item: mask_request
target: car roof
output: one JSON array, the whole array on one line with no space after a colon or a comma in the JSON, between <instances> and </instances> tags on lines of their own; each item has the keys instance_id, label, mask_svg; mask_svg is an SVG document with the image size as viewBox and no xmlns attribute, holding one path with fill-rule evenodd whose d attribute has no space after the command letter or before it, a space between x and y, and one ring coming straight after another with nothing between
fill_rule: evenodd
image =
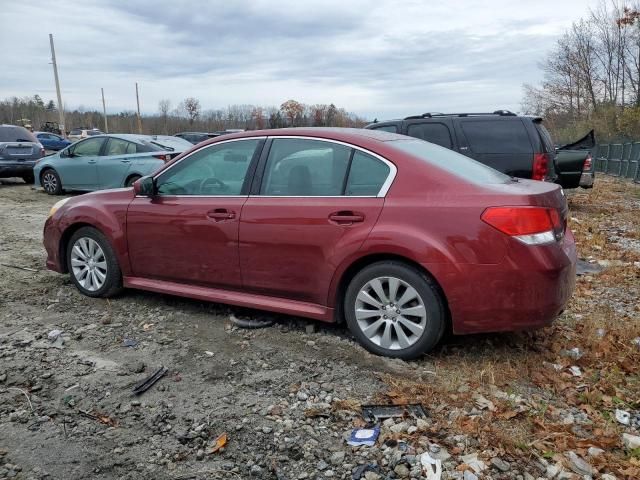
<instances>
[{"instance_id":1,"label":"car roof","mask_svg":"<svg viewBox=\"0 0 640 480\"><path fill-rule=\"evenodd\" d=\"M255 130L228 134L205 141L204 143L216 143L237 138L245 138L271 136L288 136L315 137L338 141L342 141L348 143L359 143L373 140L382 142L398 140L407 140L408 136L388 132L373 130L368 130L357 128L329 127L300 127L298 128L289 128L275 129Z\"/></svg>"}]
</instances>

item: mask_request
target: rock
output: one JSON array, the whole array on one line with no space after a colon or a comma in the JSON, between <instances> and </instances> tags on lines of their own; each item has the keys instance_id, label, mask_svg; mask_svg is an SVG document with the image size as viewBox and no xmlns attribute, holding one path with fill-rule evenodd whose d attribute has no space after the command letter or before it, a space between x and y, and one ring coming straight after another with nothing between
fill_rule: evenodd
<instances>
[{"instance_id":1,"label":"rock","mask_svg":"<svg viewBox=\"0 0 640 480\"><path fill-rule=\"evenodd\" d=\"M640 436L632 435L627 433L623 433L622 437L622 441L625 447L629 450L633 449L640 448Z\"/></svg>"},{"instance_id":2,"label":"rock","mask_svg":"<svg viewBox=\"0 0 640 480\"><path fill-rule=\"evenodd\" d=\"M490 462L492 466L502 472L508 472L510 468L510 464L507 462L497 457L493 457Z\"/></svg>"},{"instance_id":3,"label":"rock","mask_svg":"<svg viewBox=\"0 0 640 480\"><path fill-rule=\"evenodd\" d=\"M200 461L201 460L203 460L205 455L204 450L200 449L199 449L196 454L196 459Z\"/></svg>"},{"instance_id":4,"label":"rock","mask_svg":"<svg viewBox=\"0 0 640 480\"><path fill-rule=\"evenodd\" d=\"M324 472L324 476L327 477L333 477L334 475L334 471L332 470L327 470Z\"/></svg>"},{"instance_id":5,"label":"rock","mask_svg":"<svg viewBox=\"0 0 640 480\"><path fill-rule=\"evenodd\" d=\"M400 478L408 478L410 475L410 471L408 467L404 464L403 463L395 466L394 471Z\"/></svg>"},{"instance_id":6,"label":"rock","mask_svg":"<svg viewBox=\"0 0 640 480\"><path fill-rule=\"evenodd\" d=\"M590 464L588 463L580 457L573 451L570 451L564 455L569 459L569 461L571 470L580 475L586 476L592 476L594 472Z\"/></svg>"},{"instance_id":7,"label":"rock","mask_svg":"<svg viewBox=\"0 0 640 480\"><path fill-rule=\"evenodd\" d=\"M259 465L255 464L251 467L250 471L251 475L255 475L257 476L262 475L262 469Z\"/></svg>"},{"instance_id":8,"label":"rock","mask_svg":"<svg viewBox=\"0 0 640 480\"><path fill-rule=\"evenodd\" d=\"M602 474L600 478L602 480L617 480L617 477L613 476L615 475L604 473L606 474Z\"/></svg>"},{"instance_id":9,"label":"rock","mask_svg":"<svg viewBox=\"0 0 640 480\"><path fill-rule=\"evenodd\" d=\"M593 457L597 457L604 453L604 450L596 447L589 447L588 451L588 455Z\"/></svg>"},{"instance_id":10,"label":"rock","mask_svg":"<svg viewBox=\"0 0 640 480\"><path fill-rule=\"evenodd\" d=\"M578 348L576 347L569 350L561 350L559 355L570 358L577 360L579 359L583 356L583 352Z\"/></svg>"},{"instance_id":11,"label":"rock","mask_svg":"<svg viewBox=\"0 0 640 480\"><path fill-rule=\"evenodd\" d=\"M407 430L407 433L411 435L418 431L418 427L416 426L409 426Z\"/></svg>"},{"instance_id":12,"label":"rock","mask_svg":"<svg viewBox=\"0 0 640 480\"><path fill-rule=\"evenodd\" d=\"M55 342L62 333L62 331L58 329L54 329L48 333L48 338L50 342Z\"/></svg>"},{"instance_id":13,"label":"rock","mask_svg":"<svg viewBox=\"0 0 640 480\"><path fill-rule=\"evenodd\" d=\"M329 461L332 465L337 466L341 465L344 461L345 457L345 452L343 451L339 451L332 454Z\"/></svg>"},{"instance_id":14,"label":"rock","mask_svg":"<svg viewBox=\"0 0 640 480\"><path fill-rule=\"evenodd\" d=\"M297 392L297 396L298 400L302 401L306 401L308 398L308 394L301 390Z\"/></svg>"},{"instance_id":15,"label":"rock","mask_svg":"<svg viewBox=\"0 0 640 480\"><path fill-rule=\"evenodd\" d=\"M429 422L426 420L420 418L416 420L416 427L420 430L425 430L429 428Z\"/></svg>"},{"instance_id":16,"label":"rock","mask_svg":"<svg viewBox=\"0 0 640 480\"><path fill-rule=\"evenodd\" d=\"M615 417L617 421L621 424L625 425L629 425L631 416L629 412L623 410L617 409L615 411Z\"/></svg>"},{"instance_id":17,"label":"rock","mask_svg":"<svg viewBox=\"0 0 640 480\"><path fill-rule=\"evenodd\" d=\"M316 468L320 471L322 471L328 468L328 465L326 461L322 460L321 460L316 464Z\"/></svg>"},{"instance_id":18,"label":"rock","mask_svg":"<svg viewBox=\"0 0 640 480\"><path fill-rule=\"evenodd\" d=\"M391 426L390 429L393 433L403 433L407 431L408 429L408 424L405 422L401 422Z\"/></svg>"},{"instance_id":19,"label":"rock","mask_svg":"<svg viewBox=\"0 0 640 480\"><path fill-rule=\"evenodd\" d=\"M463 480L478 480L478 478L475 474L468 470L465 470L463 476Z\"/></svg>"},{"instance_id":20,"label":"rock","mask_svg":"<svg viewBox=\"0 0 640 480\"><path fill-rule=\"evenodd\" d=\"M381 480L382 477L377 473L376 472L368 471L366 473L365 471L364 478L366 480Z\"/></svg>"},{"instance_id":21,"label":"rock","mask_svg":"<svg viewBox=\"0 0 640 480\"><path fill-rule=\"evenodd\" d=\"M308 323L305 327L305 331L307 334L311 334L315 333L316 329L316 325L313 323Z\"/></svg>"}]
</instances>

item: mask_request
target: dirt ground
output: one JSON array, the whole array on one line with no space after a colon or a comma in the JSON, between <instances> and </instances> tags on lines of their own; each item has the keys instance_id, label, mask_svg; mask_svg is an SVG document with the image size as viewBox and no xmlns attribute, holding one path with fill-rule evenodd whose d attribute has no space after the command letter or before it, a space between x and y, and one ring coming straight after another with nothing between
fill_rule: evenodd
<instances>
[{"instance_id":1,"label":"dirt ground","mask_svg":"<svg viewBox=\"0 0 640 480\"><path fill-rule=\"evenodd\" d=\"M460 337L446 340L434 353L409 363L372 356L357 345L343 328L278 315L274 326L257 330L239 330L229 322L230 315L271 319L270 314L131 290L110 301L81 296L67 277L45 270L41 235L49 208L58 200L17 181L0 180L0 478L49 479L201 479L426 478L420 463L423 452L442 462L442 479L449 479L640 478L640 444L633 443L640 432L640 185L599 175L594 190L570 193L571 227L576 233L579 255L597 272L580 276L573 300L557 323L538 332ZM345 442L353 428L365 426L359 406L372 403L423 403L427 417L385 420L375 446L351 447ZM132 387L163 365L169 372L145 393L134 397ZM227 444L215 452L216 437L226 432ZM49 332L62 330L60 339L49 341Z\"/></svg>"}]
</instances>

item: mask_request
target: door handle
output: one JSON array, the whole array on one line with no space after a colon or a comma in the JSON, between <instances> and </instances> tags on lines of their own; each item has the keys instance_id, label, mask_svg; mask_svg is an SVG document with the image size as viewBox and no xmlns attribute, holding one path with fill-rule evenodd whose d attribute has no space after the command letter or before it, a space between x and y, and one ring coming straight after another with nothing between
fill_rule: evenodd
<instances>
[{"instance_id":1,"label":"door handle","mask_svg":"<svg viewBox=\"0 0 640 480\"><path fill-rule=\"evenodd\" d=\"M121 161L121 163L130 163L131 161L127 159L123 159L119 161Z\"/></svg>"},{"instance_id":2,"label":"door handle","mask_svg":"<svg viewBox=\"0 0 640 480\"><path fill-rule=\"evenodd\" d=\"M356 223L363 222L365 218L364 214L358 212L348 211L338 211L330 214L328 218L332 223L336 223L340 225L350 225Z\"/></svg>"},{"instance_id":3,"label":"door handle","mask_svg":"<svg viewBox=\"0 0 640 480\"><path fill-rule=\"evenodd\" d=\"M89 160L87 163L91 164L95 164L96 162L96 160Z\"/></svg>"},{"instance_id":4,"label":"door handle","mask_svg":"<svg viewBox=\"0 0 640 480\"><path fill-rule=\"evenodd\" d=\"M219 209L215 209L207 212L207 217L216 221L230 220L235 218L235 211L230 211L226 209L221 208Z\"/></svg>"}]
</instances>

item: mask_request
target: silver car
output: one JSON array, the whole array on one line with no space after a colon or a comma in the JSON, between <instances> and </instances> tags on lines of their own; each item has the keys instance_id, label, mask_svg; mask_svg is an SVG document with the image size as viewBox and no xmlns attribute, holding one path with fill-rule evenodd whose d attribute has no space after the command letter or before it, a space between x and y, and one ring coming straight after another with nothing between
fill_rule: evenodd
<instances>
[{"instance_id":1,"label":"silver car","mask_svg":"<svg viewBox=\"0 0 640 480\"><path fill-rule=\"evenodd\" d=\"M4 125L0 125L0 178L18 177L22 178L25 182L30 184L34 182L34 176L33 169L36 162L42 158L45 152L43 147L38 141L34 134L22 126Z\"/></svg>"}]
</instances>

